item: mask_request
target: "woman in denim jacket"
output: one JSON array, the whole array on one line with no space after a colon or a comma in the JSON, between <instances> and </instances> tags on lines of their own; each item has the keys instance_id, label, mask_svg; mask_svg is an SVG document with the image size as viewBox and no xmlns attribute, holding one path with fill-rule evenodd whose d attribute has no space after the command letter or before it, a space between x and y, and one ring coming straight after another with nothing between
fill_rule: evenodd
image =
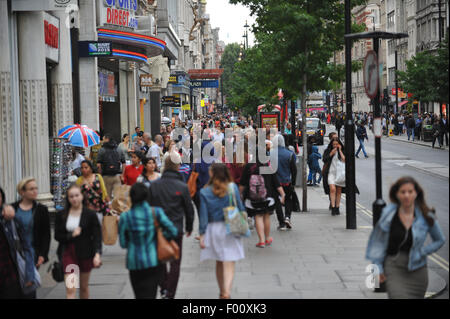
<instances>
[{"instance_id":1,"label":"woman in denim jacket","mask_svg":"<svg viewBox=\"0 0 450 319\"><path fill-rule=\"evenodd\" d=\"M428 283L427 256L437 251L446 241L434 214L434 210L429 208L425 201L423 189L412 177L402 177L391 187L389 196L392 204L384 208L381 218L377 223L370 237L365 257L378 267L380 283L385 281L389 299L424 299ZM428 232L431 236L432 242L425 246Z\"/></svg>"}]
</instances>

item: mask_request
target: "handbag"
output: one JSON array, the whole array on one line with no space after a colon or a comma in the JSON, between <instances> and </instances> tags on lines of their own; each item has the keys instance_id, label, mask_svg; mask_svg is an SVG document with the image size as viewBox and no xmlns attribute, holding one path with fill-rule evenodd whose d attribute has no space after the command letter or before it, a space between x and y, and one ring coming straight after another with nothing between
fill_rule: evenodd
<instances>
[{"instance_id":1,"label":"handbag","mask_svg":"<svg viewBox=\"0 0 450 319\"><path fill-rule=\"evenodd\" d=\"M64 272L62 263L59 261L55 261L54 263L50 265L47 272L50 272L51 270L52 277L55 281L59 283L64 281Z\"/></svg>"},{"instance_id":2,"label":"handbag","mask_svg":"<svg viewBox=\"0 0 450 319\"><path fill-rule=\"evenodd\" d=\"M104 216L103 218L102 227L102 233L103 243L106 245L115 245L118 237L118 224L117 215L116 215L112 213L108 213L110 214Z\"/></svg>"},{"instance_id":3,"label":"handbag","mask_svg":"<svg viewBox=\"0 0 450 319\"><path fill-rule=\"evenodd\" d=\"M339 184L344 185L346 180L345 171L345 163L344 163L340 160L338 160L337 164L336 177L336 181L335 179L336 184Z\"/></svg>"},{"instance_id":4,"label":"handbag","mask_svg":"<svg viewBox=\"0 0 450 319\"><path fill-rule=\"evenodd\" d=\"M169 262L180 259L180 250L178 244L173 240L167 240L164 235L162 230L157 220L156 215L153 210L153 207L150 207L154 219L155 231L156 229L157 251L158 261L162 263Z\"/></svg>"},{"instance_id":5,"label":"handbag","mask_svg":"<svg viewBox=\"0 0 450 319\"><path fill-rule=\"evenodd\" d=\"M192 171L189 177L187 184L191 198L193 198L195 195L197 191L197 179L199 175L199 173L195 171L195 163Z\"/></svg>"},{"instance_id":6,"label":"handbag","mask_svg":"<svg viewBox=\"0 0 450 319\"><path fill-rule=\"evenodd\" d=\"M230 190L229 199L230 205L223 209L225 222L227 233L227 235L233 235L237 237L243 236L246 237L250 237L251 234L248 223L248 217L246 212L241 210L237 207L237 203L235 193L231 183L229 185Z\"/></svg>"},{"instance_id":7,"label":"handbag","mask_svg":"<svg viewBox=\"0 0 450 319\"><path fill-rule=\"evenodd\" d=\"M295 189L292 193L292 198L293 204L292 211L295 212L300 212L301 210L300 203L297 195L295 191Z\"/></svg>"}]
</instances>

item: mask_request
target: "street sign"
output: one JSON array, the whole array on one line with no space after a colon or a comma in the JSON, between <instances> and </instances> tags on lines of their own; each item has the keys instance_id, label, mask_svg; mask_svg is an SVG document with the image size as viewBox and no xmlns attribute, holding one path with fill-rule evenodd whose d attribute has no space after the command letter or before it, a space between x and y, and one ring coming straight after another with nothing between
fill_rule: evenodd
<instances>
[{"instance_id":1,"label":"street sign","mask_svg":"<svg viewBox=\"0 0 450 319\"><path fill-rule=\"evenodd\" d=\"M152 74L143 74L141 75L140 76L140 86L143 87L151 87L153 84Z\"/></svg>"},{"instance_id":2,"label":"street sign","mask_svg":"<svg viewBox=\"0 0 450 319\"><path fill-rule=\"evenodd\" d=\"M379 81L379 77L378 58L376 53L372 50L373 51L368 51L364 61L364 82L365 90L367 95L370 99L374 99L378 92Z\"/></svg>"},{"instance_id":3,"label":"street sign","mask_svg":"<svg viewBox=\"0 0 450 319\"><path fill-rule=\"evenodd\" d=\"M218 80L197 80L195 81L191 81L191 88L217 88L219 87L219 83Z\"/></svg>"}]
</instances>

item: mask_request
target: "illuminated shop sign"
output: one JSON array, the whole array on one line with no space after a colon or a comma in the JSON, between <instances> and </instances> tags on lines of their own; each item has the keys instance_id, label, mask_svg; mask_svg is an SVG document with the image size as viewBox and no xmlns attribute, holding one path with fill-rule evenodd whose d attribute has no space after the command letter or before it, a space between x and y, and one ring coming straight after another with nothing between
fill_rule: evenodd
<instances>
[{"instance_id":1,"label":"illuminated shop sign","mask_svg":"<svg viewBox=\"0 0 450 319\"><path fill-rule=\"evenodd\" d=\"M100 21L101 25L111 25L129 28L134 29L138 29L138 22L135 16L135 12L137 9L137 0L104 0L100 6Z\"/></svg>"}]
</instances>

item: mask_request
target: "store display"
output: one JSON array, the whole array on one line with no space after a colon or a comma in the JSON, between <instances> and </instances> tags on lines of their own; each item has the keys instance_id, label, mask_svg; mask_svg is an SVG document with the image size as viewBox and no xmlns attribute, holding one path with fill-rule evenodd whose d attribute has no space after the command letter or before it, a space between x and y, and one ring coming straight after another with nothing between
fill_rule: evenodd
<instances>
[{"instance_id":1,"label":"store display","mask_svg":"<svg viewBox=\"0 0 450 319\"><path fill-rule=\"evenodd\" d=\"M50 140L51 149L50 156L51 191L53 195L53 200L57 211L64 208L64 195L66 191L69 184L68 180L70 168L70 163L72 159L72 146L68 144L68 140L61 138L54 138Z\"/></svg>"}]
</instances>

